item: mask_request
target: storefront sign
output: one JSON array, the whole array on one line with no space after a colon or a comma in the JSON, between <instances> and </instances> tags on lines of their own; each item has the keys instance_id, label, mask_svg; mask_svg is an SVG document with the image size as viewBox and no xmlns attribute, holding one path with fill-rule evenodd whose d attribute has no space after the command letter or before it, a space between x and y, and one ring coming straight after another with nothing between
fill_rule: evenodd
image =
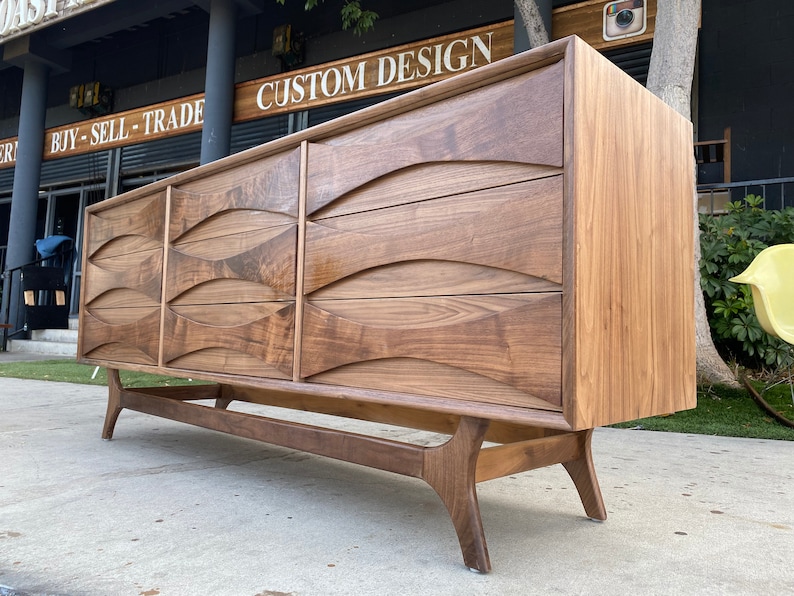
<instances>
[{"instance_id":1,"label":"storefront sign","mask_svg":"<svg viewBox=\"0 0 794 596\"><path fill-rule=\"evenodd\" d=\"M234 121L239 122L371 96L416 88L495 61L511 55L513 51L513 21L445 36L265 78L238 84L235 92ZM53 159L129 145L200 130L204 114L204 93L192 96L46 130L43 159ZM0 140L0 168L13 166L16 158L16 139Z\"/></svg>"},{"instance_id":2,"label":"storefront sign","mask_svg":"<svg viewBox=\"0 0 794 596\"><path fill-rule=\"evenodd\" d=\"M86 11L114 1L115 0L0 0L0 45L15 36L28 34L37 29Z\"/></svg>"},{"instance_id":3,"label":"storefront sign","mask_svg":"<svg viewBox=\"0 0 794 596\"><path fill-rule=\"evenodd\" d=\"M243 121L290 111L308 109L335 102L355 99L419 87L504 58L513 53L513 21L428 40L292 72L288 74L239 84L235 98L235 121Z\"/></svg>"}]
</instances>

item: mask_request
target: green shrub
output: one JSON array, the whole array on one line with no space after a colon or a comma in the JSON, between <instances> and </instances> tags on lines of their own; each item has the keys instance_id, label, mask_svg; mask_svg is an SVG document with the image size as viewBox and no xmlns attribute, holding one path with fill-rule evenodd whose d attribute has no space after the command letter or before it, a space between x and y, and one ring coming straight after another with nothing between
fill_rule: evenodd
<instances>
[{"instance_id":1,"label":"green shrub","mask_svg":"<svg viewBox=\"0 0 794 596\"><path fill-rule=\"evenodd\" d=\"M786 343L764 332L753 310L753 300L749 287L728 281L732 277L742 272L762 249L772 245L794 242L794 209L788 208L779 211L762 209L762 197L748 195L745 200L728 203L728 214L716 216L700 215L701 245L700 273L712 334L717 348L724 356L750 368L775 367L791 364L791 353Z\"/></svg>"}]
</instances>

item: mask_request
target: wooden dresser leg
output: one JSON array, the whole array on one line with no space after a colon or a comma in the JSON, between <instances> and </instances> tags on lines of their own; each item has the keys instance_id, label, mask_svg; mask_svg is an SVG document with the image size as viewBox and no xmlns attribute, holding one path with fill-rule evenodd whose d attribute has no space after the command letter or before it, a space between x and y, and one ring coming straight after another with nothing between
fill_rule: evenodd
<instances>
[{"instance_id":1,"label":"wooden dresser leg","mask_svg":"<svg viewBox=\"0 0 794 596\"><path fill-rule=\"evenodd\" d=\"M563 464L574 482L588 517L598 520L605 520L607 515L594 467L591 450L592 429L580 433L582 457Z\"/></svg>"},{"instance_id":2,"label":"wooden dresser leg","mask_svg":"<svg viewBox=\"0 0 794 596\"><path fill-rule=\"evenodd\" d=\"M102 438L109 441L112 437L115 425L119 415L123 408L121 405L121 391L123 390L120 379L119 373L117 369L107 369L108 379L108 401L106 415L102 434Z\"/></svg>"},{"instance_id":3,"label":"wooden dresser leg","mask_svg":"<svg viewBox=\"0 0 794 596\"><path fill-rule=\"evenodd\" d=\"M220 409L227 409L228 407L234 399L234 390L232 386L226 385L220 385L220 397L216 398L215 403L215 408Z\"/></svg>"},{"instance_id":4,"label":"wooden dresser leg","mask_svg":"<svg viewBox=\"0 0 794 596\"><path fill-rule=\"evenodd\" d=\"M470 568L484 573L490 571L491 567L476 493L475 474L479 451L489 424L488 420L466 417L462 417L457 430L448 442L441 446L425 449L422 478L436 491L449 512L459 540L465 564Z\"/></svg>"}]
</instances>

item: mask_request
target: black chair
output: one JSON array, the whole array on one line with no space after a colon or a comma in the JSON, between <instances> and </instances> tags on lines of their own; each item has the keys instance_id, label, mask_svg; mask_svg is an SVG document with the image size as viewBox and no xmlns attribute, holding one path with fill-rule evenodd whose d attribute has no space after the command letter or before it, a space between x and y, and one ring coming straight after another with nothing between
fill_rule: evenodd
<instances>
[{"instance_id":1,"label":"black chair","mask_svg":"<svg viewBox=\"0 0 794 596\"><path fill-rule=\"evenodd\" d=\"M50 267L26 266L21 268L21 275L20 279L24 297L25 311L25 330L48 329L64 329L68 328L69 307L66 300L67 286L64 277L64 270L60 267Z\"/></svg>"}]
</instances>

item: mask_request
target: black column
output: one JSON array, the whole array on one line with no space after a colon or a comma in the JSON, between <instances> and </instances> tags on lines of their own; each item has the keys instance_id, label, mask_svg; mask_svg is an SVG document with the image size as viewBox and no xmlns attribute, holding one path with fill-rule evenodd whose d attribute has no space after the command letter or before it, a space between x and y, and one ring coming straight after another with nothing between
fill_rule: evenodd
<instances>
[{"instance_id":1,"label":"black column","mask_svg":"<svg viewBox=\"0 0 794 596\"><path fill-rule=\"evenodd\" d=\"M49 71L49 67L33 58L25 62L20 112L18 139L11 205L6 268L10 269L21 266L35 258L34 244L36 231L38 196L45 131L46 102ZM9 306L8 322L14 325L14 330L21 328L24 323L24 311L19 290L19 271L13 275L13 293L10 292L11 278L3 279L3 307Z\"/></svg>"},{"instance_id":2,"label":"black column","mask_svg":"<svg viewBox=\"0 0 794 596\"><path fill-rule=\"evenodd\" d=\"M236 3L232 0L211 0L205 83L205 100L200 163L205 164L228 155L230 151L234 96Z\"/></svg>"}]
</instances>

